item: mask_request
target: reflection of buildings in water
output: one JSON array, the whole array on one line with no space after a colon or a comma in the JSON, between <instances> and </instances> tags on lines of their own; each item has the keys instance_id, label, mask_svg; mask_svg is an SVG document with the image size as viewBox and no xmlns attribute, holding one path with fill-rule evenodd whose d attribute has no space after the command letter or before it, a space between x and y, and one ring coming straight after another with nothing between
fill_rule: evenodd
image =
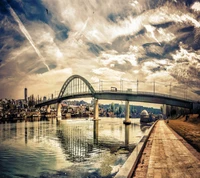
<instances>
[{"instance_id":1,"label":"reflection of buildings in water","mask_svg":"<svg viewBox=\"0 0 200 178\"><path fill-rule=\"evenodd\" d=\"M24 133L25 137L25 144L29 143L28 142L28 135L27 122L25 122L25 135Z\"/></svg>"},{"instance_id":2,"label":"reflection of buildings in water","mask_svg":"<svg viewBox=\"0 0 200 178\"><path fill-rule=\"evenodd\" d=\"M44 137L49 136L52 131L52 126L50 122L36 121L34 122L24 122L24 126L23 130L25 139L25 144L29 143L28 142L28 140L35 139L36 137L38 143L39 141L40 143L41 139L44 139ZM21 127L20 127L21 129L23 128Z\"/></svg>"},{"instance_id":3,"label":"reflection of buildings in water","mask_svg":"<svg viewBox=\"0 0 200 178\"><path fill-rule=\"evenodd\" d=\"M29 134L29 139L33 139L34 137L35 132L34 131L35 127L34 129L34 122L30 122L28 123L32 126L29 127L29 132L28 136Z\"/></svg>"},{"instance_id":4,"label":"reflection of buildings in water","mask_svg":"<svg viewBox=\"0 0 200 178\"><path fill-rule=\"evenodd\" d=\"M15 124L14 122L14 127L13 127L15 134L14 134L16 138L18 135L18 131L19 133L17 126L16 122Z\"/></svg>"},{"instance_id":5,"label":"reflection of buildings in water","mask_svg":"<svg viewBox=\"0 0 200 178\"><path fill-rule=\"evenodd\" d=\"M61 143L61 147L62 147L67 157L66 159L71 161L74 162L81 162L88 158L89 156L88 152L89 153L93 151L94 147L93 142L92 144L92 139L87 139L86 136L88 134L89 130L85 128L81 128L80 126L70 126L66 128L64 129L66 130L59 129L61 130L57 130L57 136L59 139Z\"/></svg>"},{"instance_id":6,"label":"reflection of buildings in water","mask_svg":"<svg viewBox=\"0 0 200 178\"><path fill-rule=\"evenodd\" d=\"M1 138L0 142L5 140L16 138L22 135L23 135L24 130L25 129L18 124L22 124L20 123L6 123L4 124L0 124L0 140Z\"/></svg>"}]
</instances>

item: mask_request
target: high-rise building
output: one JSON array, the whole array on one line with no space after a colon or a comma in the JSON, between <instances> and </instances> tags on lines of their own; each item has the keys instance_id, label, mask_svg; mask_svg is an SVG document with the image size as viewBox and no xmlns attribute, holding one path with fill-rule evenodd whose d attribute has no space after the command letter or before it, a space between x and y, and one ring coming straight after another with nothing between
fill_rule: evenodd
<instances>
[{"instance_id":1,"label":"high-rise building","mask_svg":"<svg viewBox=\"0 0 200 178\"><path fill-rule=\"evenodd\" d=\"M27 88L25 88L24 91L24 98L27 103Z\"/></svg>"},{"instance_id":2,"label":"high-rise building","mask_svg":"<svg viewBox=\"0 0 200 178\"><path fill-rule=\"evenodd\" d=\"M45 95L43 98L43 101L46 101L47 99L47 97Z\"/></svg>"}]
</instances>

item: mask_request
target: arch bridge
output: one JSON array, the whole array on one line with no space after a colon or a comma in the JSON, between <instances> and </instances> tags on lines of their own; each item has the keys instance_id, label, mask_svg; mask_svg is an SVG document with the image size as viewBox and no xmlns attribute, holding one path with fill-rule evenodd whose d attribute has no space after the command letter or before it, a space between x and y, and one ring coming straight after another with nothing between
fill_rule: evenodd
<instances>
[{"instance_id":1,"label":"arch bridge","mask_svg":"<svg viewBox=\"0 0 200 178\"><path fill-rule=\"evenodd\" d=\"M126 123L129 123L129 101L142 102L161 104L180 107L184 108L193 109L193 105L194 101L190 100L186 97L187 94L185 89L182 97L173 95L174 86L173 88L171 84L168 85L169 93L161 93L157 91L164 86L154 82L148 86L147 83L143 83L140 81L133 82L125 81L121 81L117 88L112 86L115 86L113 80L109 88L105 88L108 86L106 82L98 81L100 82L93 85L98 85L97 89L95 90L92 84L88 82L85 78L79 75L73 75L67 79L63 85L59 93L58 97L42 101L37 103L36 107L50 106L52 104L57 104L57 117L59 121L61 118L61 102L64 100L79 98L84 98L91 97L95 99L94 108L95 114L93 119L98 119L98 99L107 100L117 100L126 101L126 111L125 115L126 115L125 119ZM125 86L129 87L124 90ZM176 93L180 93L180 89L179 91ZM166 90L166 85L164 87ZM143 89L146 87L146 90ZM49 108L51 107L46 107Z\"/></svg>"}]
</instances>

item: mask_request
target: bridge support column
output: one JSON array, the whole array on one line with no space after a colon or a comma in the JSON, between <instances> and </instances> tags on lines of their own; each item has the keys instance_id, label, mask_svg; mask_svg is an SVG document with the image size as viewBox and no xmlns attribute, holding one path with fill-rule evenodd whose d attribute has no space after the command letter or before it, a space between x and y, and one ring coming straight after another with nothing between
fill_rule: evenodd
<instances>
[{"instance_id":1,"label":"bridge support column","mask_svg":"<svg viewBox=\"0 0 200 178\"><path fill-rule=\"evenodd\" d=\"M99 114L99 110L98 99L95 99L94 106L94 116L93 120L100 120L98 118Z\"/></svg>"},{"instance_id":2,"label":"bridge support column","mask_svg":"<svg viewBox=\"0 0 200 178\"><path fill-rule=\"evenodd\" d=\"M162 112L164 119L167 117L167 106L168 105L164 104L163 103Z\"/></svg>"},{"instance_id":3,"label":"bridge support column","mask_svg":"<svg viewBox=\"0 0 200 178\"><path fill-rule=\"evenodd\" d=\"M170 105L163 104L163 112L162 110L164 118L164 119L172 116L171 115L172 106Z\"/></svg>"},{"instance_id":4,"label":"bridge support column","mask_svg":"<svg viewBox=\"0 0 200 178\"><path fill-rule=\"evenodd\" d=\"M50 113L51 110L50 105L47 105L46 112L49 113Z\"/></svg>"},{"instance_id":5,"label":"bridge support column","mask_svg":"<svg viewBox=\"0 0 200 178\"><path fill-rule=\"evenodd\" d=\"M131 121L129 117L129 111L130 113L129 108L129 101L126 101L125 104L125 108L126 106L125 111L125 121L124 119L123 123L129 125L127 124L131 124Z\"/></svg>"},{"instance_id":6,"label":"bridge support column","mask_svg":"<svg viewBox=\"0 0 200 178\"><path fill-rule=\"evenodd\" d=\"M42 107L39 107L39 111L41 114L42 108Z\"/></svg>"},{"instance_id":7,"label":"bridge support column","mask_svg":"<svg viewBox=\"0 0 200 178\"><path fill-rule=\"evenodd\" d=\"M62 108L61 103L57 103L57 121L60 121L62 119L61 110L61 106Z\"/></svg>"}]
</instances>

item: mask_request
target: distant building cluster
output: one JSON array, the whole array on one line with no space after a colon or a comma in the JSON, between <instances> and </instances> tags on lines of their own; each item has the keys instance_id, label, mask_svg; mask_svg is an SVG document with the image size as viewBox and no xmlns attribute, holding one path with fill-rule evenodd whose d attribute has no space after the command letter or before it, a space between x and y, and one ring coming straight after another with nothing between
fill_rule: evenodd
<instances>
[{"instance_id":1,"label":"distant building cluster","mask_svg":"<svg viewBox=\"0 0 200 178\"><path fill-rule=\"evenodd\" d=\"M94 110L94 100L91 101L91 103L88 103L82 100L83 101L79 101L73 100L75 101L63 101L62 104L62 112L65 113L69 113L72 115L77 115L75 114L81 115L88 114L92 115ZM109 104L99 104L99 116L102 117L118 117L122 118L125 117L125 105L121 104L116 104L113 103ZM130 105L130 117L133 118L138 118L140 117L140 113L144 110L147 110L149 114L157 114L155 115L161 114L161 109L158 109L140 106L136 106ZM55 106L54 109L56 108Z\"/></svg>"},{"instance_id":2,"label":"distant building cluster","mask_svg":"<svg viewBox=\"0 0 200 178\"><path fill-rule=\"evenodd\" d=\"M0 99L0 112L2 112L7 110L18 109L22 109L27 108L27 102L23 99L13 100L15 99Z\"/></svg>"},{"instance_id":3,"label":"distant building cluster","mask_svg":"<svg viewBox=\"0 0 200 178\"><path fill-rule=\"evenodd\" d=\"M20 99L14 100L16 99L11 99L3 98L5 99L0 99L0 116L6 115L14 113L18 113L22 111L24 111L32 107L34 107L35 103L35 100L33 95L32 94L29 98L28 95L28 91L26 87L24 90L24 99Z\"/></svg>"}]
</instances>

